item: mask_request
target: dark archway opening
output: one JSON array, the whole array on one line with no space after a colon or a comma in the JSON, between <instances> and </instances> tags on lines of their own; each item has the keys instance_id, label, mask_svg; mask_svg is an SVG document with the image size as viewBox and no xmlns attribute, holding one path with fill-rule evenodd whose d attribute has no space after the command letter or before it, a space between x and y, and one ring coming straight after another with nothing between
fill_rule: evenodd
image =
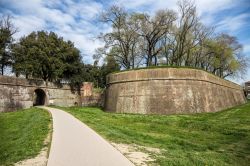
<instances>
[{"instance_id":1,"label":"dark archway opening","mask_svg":"<svg viewBox=\"0 0 250 166\"><path fill-rule=\"evenodd\" d=\"M46 96L45 92L41 89L36 89L34 92L34 97L33 106L44 105L45 105L45 100Z\"/></svg>"}]
</instances>

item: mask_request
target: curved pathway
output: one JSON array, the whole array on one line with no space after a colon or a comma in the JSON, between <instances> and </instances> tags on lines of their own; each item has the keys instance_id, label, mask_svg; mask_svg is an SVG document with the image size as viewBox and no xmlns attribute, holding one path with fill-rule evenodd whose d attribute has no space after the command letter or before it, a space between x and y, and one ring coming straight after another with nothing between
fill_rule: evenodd
<instances>
[{"instance_id":1,"label":"curved pathway","mask_svg":"<svg viewBox=\"0 0 250 166\"><path fill-rule=\"evenodd\" d=\"M53 129L52 142L48 162L48 166L133 166L133 164L117 150L105 140L91 129L83 123L68 113L58 109L47 107L41 107L51 112L53 119Z\"/></svg>"}]
</instances>

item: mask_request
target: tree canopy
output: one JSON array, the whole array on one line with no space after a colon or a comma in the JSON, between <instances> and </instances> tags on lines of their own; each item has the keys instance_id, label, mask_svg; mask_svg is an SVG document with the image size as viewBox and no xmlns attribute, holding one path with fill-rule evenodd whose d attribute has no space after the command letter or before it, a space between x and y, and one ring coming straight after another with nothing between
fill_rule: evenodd
<instances>
[{"instance_id":1,"label":"tree canopy","mask_svg":"<svg viewBox=\"0 0 250 166\"><path fill-rule=\"evenodd\" d=\"M62 37L59 37L53 32L37 31L39 32L33 32L27 36L21 38L19 42L13 46L13 61L14 59L13 69L17 76L20 75L24 75L28 78L41 78L45 81L59 82L63 81L70 82L77 82L82 80L79 79L82 69L80 52L74 45L71 41L64 41Z\"/></svg>"},{"instance_id":2,"label":"tree canopy","mask_svg":"<svg viewBox=\"0 0 250 166\"><path fill-rule=\"evenodd\" d=\"M47 81L59 83L67 83L71 84L73 88L80 88L82 82L86 81L93 82L96 87L104 88L106 85L106 75L114 71L120 70L119 66L116 62L113 56L108 56L106 57L102 66L97 66L98 62L95 62L94 65L88 64L84 64L81 59L80 52L74 45L71 41L64 41L62 37L60 37L53 32L39 31L37 32L33 32L30 34L21 38L18 43L14 44L11 49L12 49L13 71L17 76L23 75L27 78L37 78L42 79L47 82Z\"/></svg>"},{"instance_id":3,"label":"tree canopy","mask_svg":"<svg viewBox=\"0 0 250 166\"><path fill-rule=\"evenodd\" d=\"M93 82L95 87L100 88L105 88L106 86L106 76L111 73L120 70L120 66L119 65L115 60L113 56L109 55L105 58L103 65L102 66L98 66L98 62L96 60L94 64L95 65L86 64L84 65L83 70L84 70L83 75L84 81L86 81Z\"/></svg>"}]
</instances>

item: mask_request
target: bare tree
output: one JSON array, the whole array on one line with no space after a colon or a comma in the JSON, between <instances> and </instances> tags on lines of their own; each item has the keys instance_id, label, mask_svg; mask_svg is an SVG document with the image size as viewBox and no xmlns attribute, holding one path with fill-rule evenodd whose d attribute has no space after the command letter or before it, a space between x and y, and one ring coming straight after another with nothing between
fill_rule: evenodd
<instances>
[{"instance_id":1,"label":"bare tree","mask_svg":"<svg viewBox=\"0 0 250 166\"><path fill-rule=\"evenodd\" d=\"M17 31L17 28L15 28L11 20L11 16L9 15L3 15L0 21L0 59L1 75L4 75L4 71L7 66L11 66L12 62L11 53L11 46L13 42L14 41L13 36Z\"/></svg>"},{"instance_id":2,"label":"bare tree","mask_svg":"<svg viewBox=\"0 0 250 166\"><path fill-rule=\"evenodd\" d=\"M136 57L138 52L136 43L138 42L139 37L137 33L136 32L136 28L138 28L135 21L124 9L118 6L113 6L106 11L101 14L101 21L107 23L111 23L112 29L112 31L108 33L104 34L103 34L99 37L105 42L105 46L103 48L99 48L97 52L97 54L106 54L114 56L116 60L123 68L127 69L134 68L136 64Z\"/></svg>"},{"instance_id":3,"label":"bare tree","mask_svg":"<svg viewBox=\"0 0 250 166\"><path fill-rule=\"evenodd\" d=\"M164 38L165 35L169 33L174 21L176 20L176 13L170 10L160 10L156 12L155 16L151 18L149 15L145 14L137 14L137 18L140 22L140 28L138 29L138 33L143 39L145 44L144 45L144 49L146 57L146 65L149 66L153 65L157 65L157 56L162 50L162 46L160 41Z\"/></svg>"},{"instance_id":4,"label":"bare tree","mask_svg":"<svg viewBox=\"0 0 250 166\"><path fill-rule=\"evenodd\" d=\"M183 61L187 61L188 58L189 60L189 56L188 52L190 49L191 41L194 36L193 37L193 32L199 22L198 19L196 11L196 7L194 3L194 2L187 0L181 0L183 1L178 1L177 5L178 5L180 17L176 26L175 34L174 37L175 43L173 51L173 65L182 65ZM185 54L186 55L186 59L184 59Z\"/></svg>"},{"instance_id":5,"label":"bare tree","mask_svg":"<svg viewBox=\"0 0 250 166\"><path fill-rule=\"evenodd\" d=\"M214 28L206 26L203 24L198 16L195 3L191 0L180 0L177 4L179 9L177 13L171 10L159 10L152 16L142 13L131 13L127 12L122 8L117 6L113 6L106 12L102 13L102 21L112 24L112 32L102 35L105 45L104 47L97 50L98 55L104 54L114 56L117 62L125 69L135 68L143 64L147 66L162 64L166 64L172 66L189 66L197 68L201 68L217 75L223 78L230 76L238 76L245 73L248 60L244 54L242 54L242 45L238 43L237 38L224 34L217 36L214 35Z\"/></svg>"}]
</instances>

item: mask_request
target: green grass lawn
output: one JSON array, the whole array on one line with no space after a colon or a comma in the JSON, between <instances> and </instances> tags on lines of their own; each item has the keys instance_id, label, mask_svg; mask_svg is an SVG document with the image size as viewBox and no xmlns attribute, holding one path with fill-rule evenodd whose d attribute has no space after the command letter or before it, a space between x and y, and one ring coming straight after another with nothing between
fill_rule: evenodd
<instances>
[{"instance_id":1,"label":"green grass lawn","mask_svg":"<svg viewBox=\"0 0 250 166\"><path fill-rule=\"evenodd\" d=\"M98 108L81 108L77 107L65 108L59 107L62 109L72 114L95 130L105 138L113 142L120 143L132 144L132 143L144 146L159 148L162 150L162 155L155 156L156 160L156 164L163 165L216 165L220 166L225 165L250 165L250 103L248 102L247 104L217 113L206 113L191 115L173 115L169 116L153 115L144 115L122 114L108 113L104 112Z\"/></svg>"},{"instance_id":2,"label":"green grass lawn","mask_svg":"<svg viewBox=\"0 0 250 166\"><path fill-rule=\"evenodd\" d=\"M4 113L0 113L0 165L11 165L21 160L29 158L34 157L38 154L44 145L44 141L48 134L49 130L49 125L51 122L51 118L48 112L38 108L32 108L28 109L15 112Z\"/></svg>"}]
</instances>

